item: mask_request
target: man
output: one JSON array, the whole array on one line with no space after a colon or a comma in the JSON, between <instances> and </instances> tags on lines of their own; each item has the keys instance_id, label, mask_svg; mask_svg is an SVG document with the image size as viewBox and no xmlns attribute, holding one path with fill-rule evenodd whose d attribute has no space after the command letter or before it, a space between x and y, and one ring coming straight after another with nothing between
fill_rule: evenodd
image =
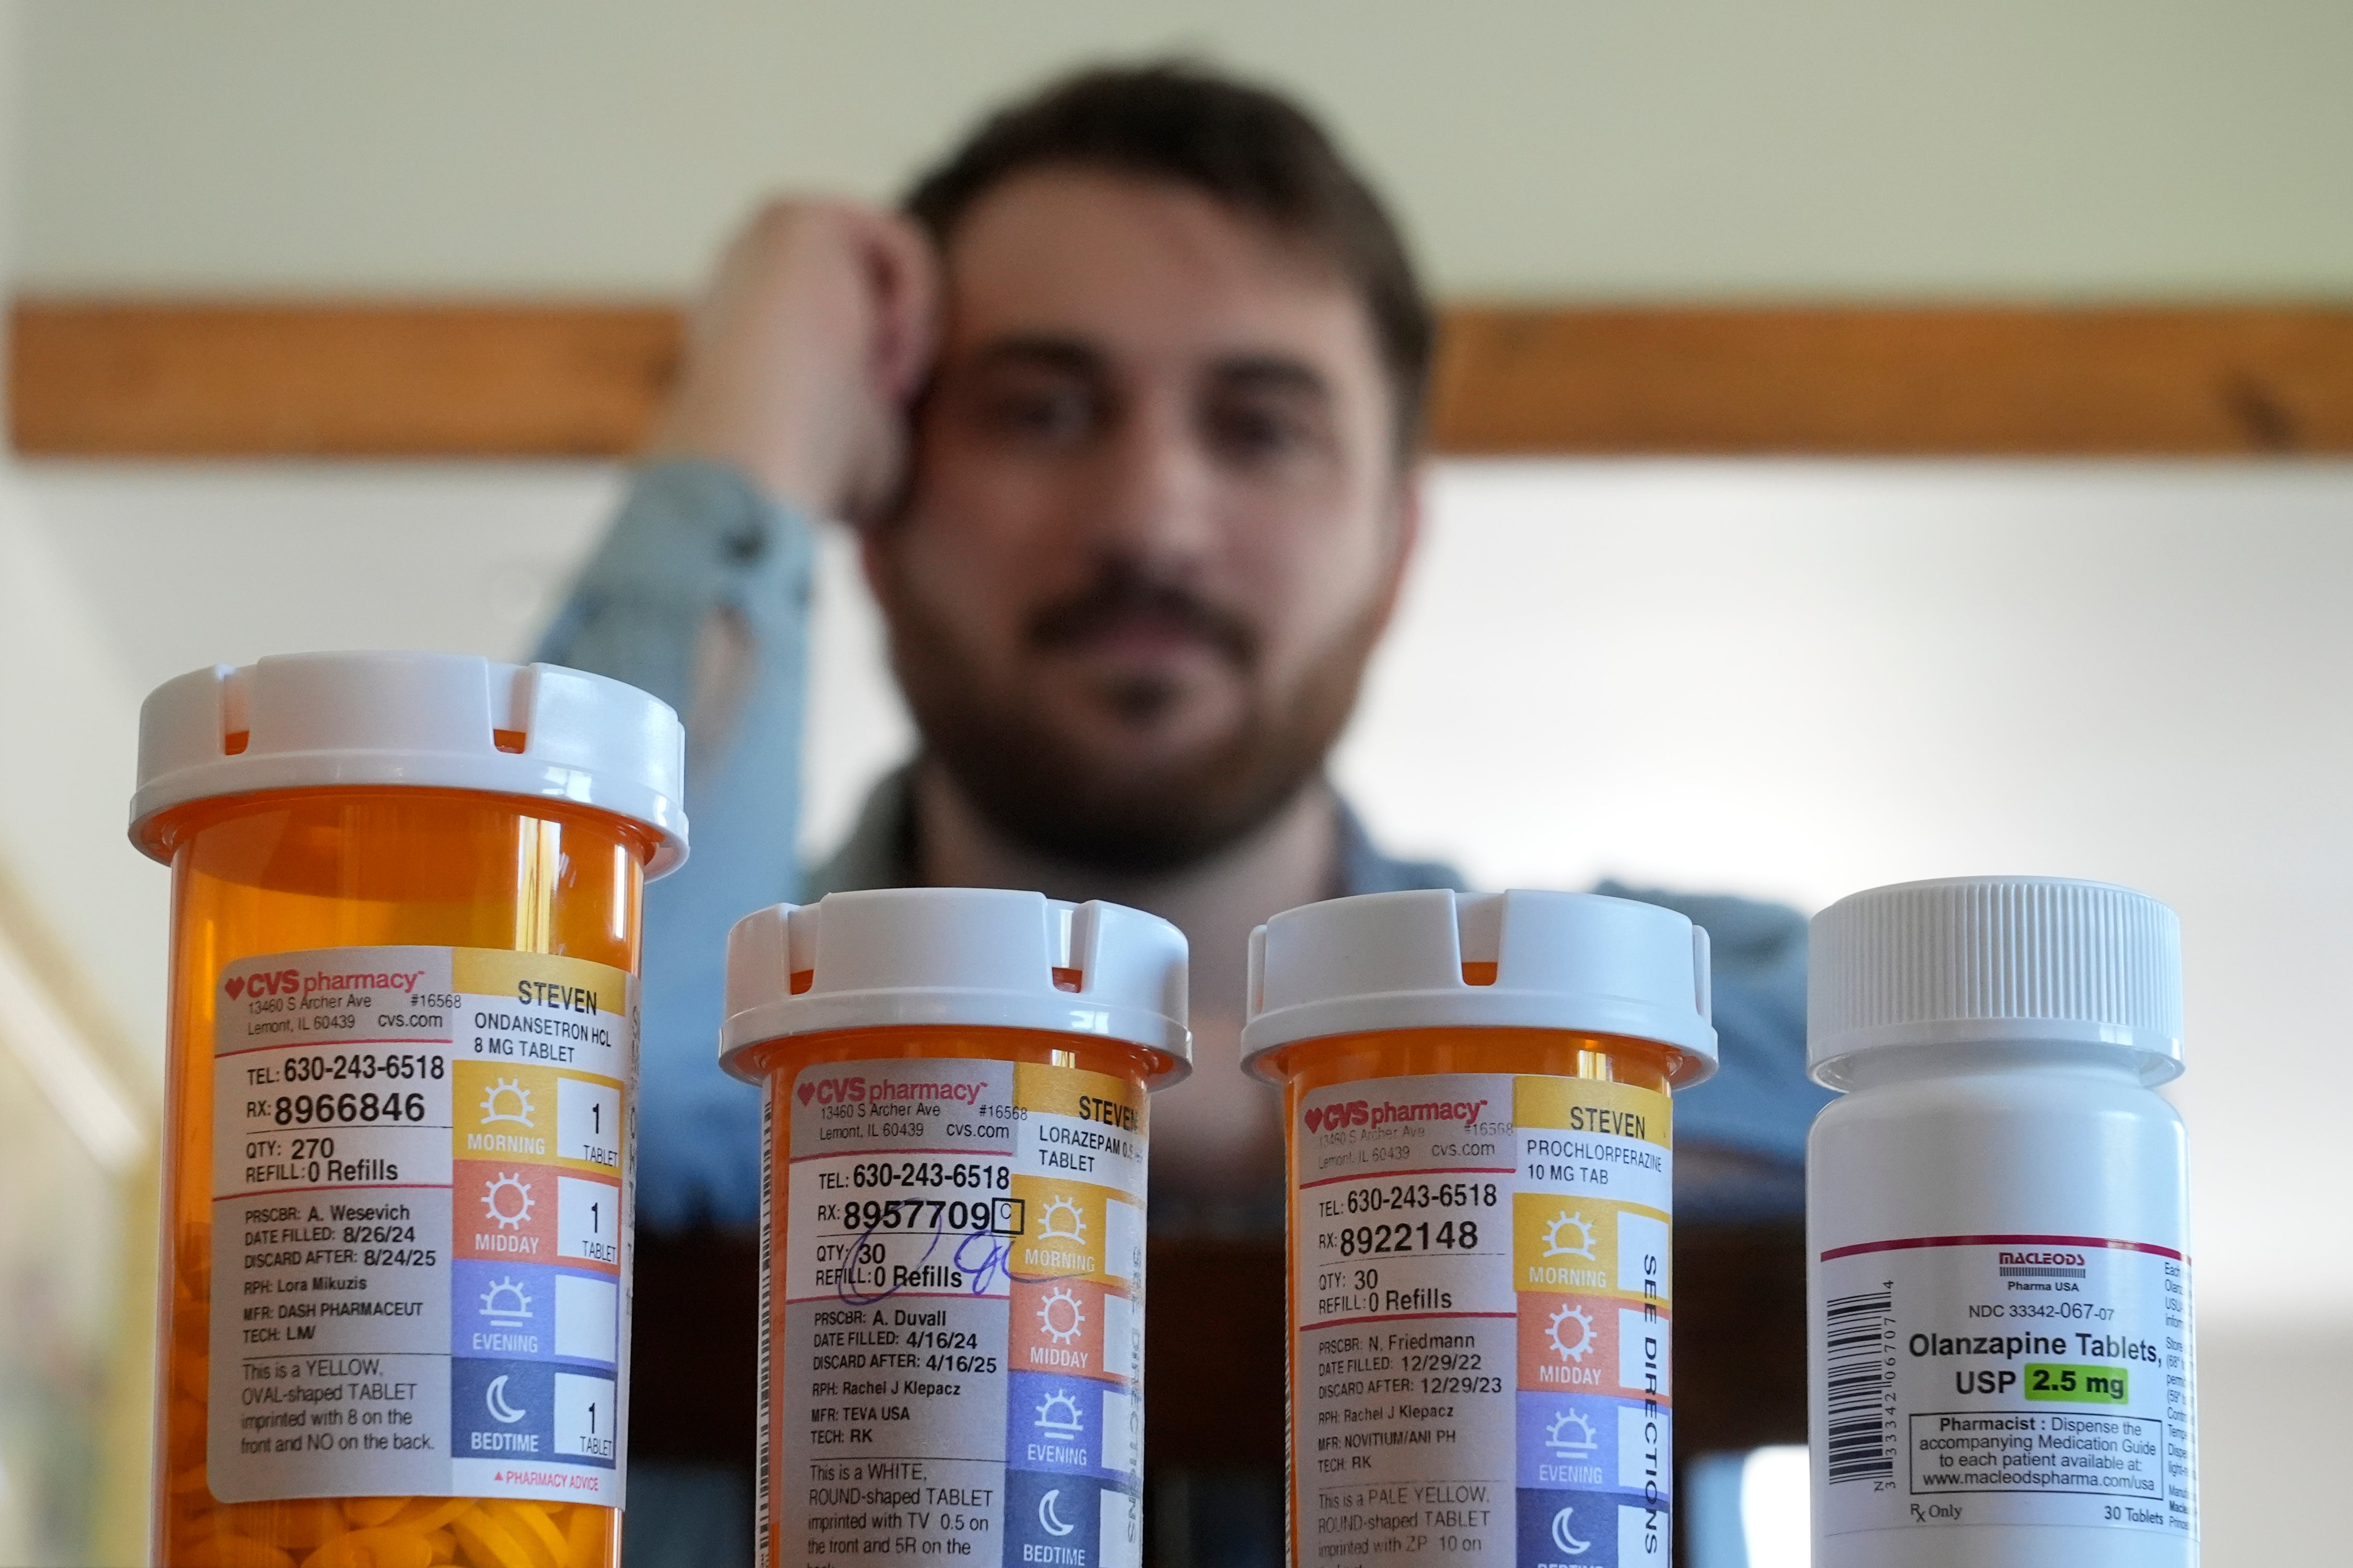
<instances>
[{"instance_id":1,"label":"man","mask_svg":"<svg viewBox=\"0 0 2353 1568\"><path fill-rule=\"evenodd\" d=\"M640 1412L670 1395L647 1379L659 1301L662 1238L698 1226L748 1226L757 1215L756 1098L713 1067L724 931L748 909L839 889L913 884L1004 886L1129 903L1169 917L1192 941L1197 1072L1155 1101L1154 1234L1281 1232L1280 1131L1274 1100L1236 1066L1247 933L1279 910L1345 893L1457 884L1446 867L1393 860L1374 848L1322 771L1393 605L1421 522L1418 468L1432 322L1397 229L1311 120L1276 96L1187 68L1082 74L995 118L913 189L902 216L816 201L771 205L733 242L691 324L683 370L649 465L540 655L646 686L689 715L694 859L648 894L638 1358ZM1677 1108L1685 1162L1726 1202L1787 1205L1814 1093L1802 1082L1802 923L1788 911L1717 900L1675 900L1715 932L1725 1075ZM875 792L846 847L806 877L793 863L810 531L824 517L856 527L922 749ZM633 1461L631 1540L642 1540L680 1476Z\"/></svg>"}]
</instances>

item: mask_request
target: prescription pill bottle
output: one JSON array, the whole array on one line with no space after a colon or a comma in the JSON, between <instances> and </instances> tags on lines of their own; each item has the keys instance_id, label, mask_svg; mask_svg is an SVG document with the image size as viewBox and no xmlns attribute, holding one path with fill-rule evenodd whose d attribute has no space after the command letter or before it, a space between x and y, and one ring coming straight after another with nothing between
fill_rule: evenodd
<instances>
[{"instance_id":1,"label":"prescription pill bottle","mask_svg":"<svg viewBox=\"0 0 2353 1568\"><path fill-rule=\"evenodd\" d=\"M1914 882L1853 894L1816 916L1812 928L1809 1056L1816 1080L1846 1092L1816 1120L1808 1159L1813 1527L1816 1568L2184 1568L2197 1561L2196 1407L2184 1131L2155 1088L2181 1070L2179 926L2171 910L2135 891L2096 883L2032 877Z\"/></svg>"},{"instance_id":2,"label":"prescription pill bottle","mask_svg":"<svg viewBox=\"0 0 2353 1568\"><path fill-rule=\"evenodd\" d=\"M628 686L573 670L444 655L371 653L286 657L195 672L157 688L142 707L133 843L172 868L172 943L154 1556L169 1568L610 1568L620 1559L640 887L684 858L681 727L669 708Z\"/></svg>"},{"instance_id":3,"label":"prescription pill bottle","mask_svg":"<svg viewBox=\"0 0 2353 1568\"><path fill-rule=\"evenodd\" d=\"M1652 905L1594 895L1519 890L1478 898L1430 889L1351 897L1286 911L1252 934L1243 1047L1250 1068L1283 1087L1289 1173L1290 1561L1299 1564L1365 1561L1509 1568L1555 1563L1665 1564L1671 1556L1671 1090L1713 1070L1706 934L1683 916Z\"/></svg>"},{"instance_id":4,"label":"prescription pill bottle","mask_svg":"<svg viewBox=\"0 0 2353 1568\"><path fill-rule=\"evenodd\" d=\"M1189 1070L1186 940L1167 921L1120 906L997 889L909 889L835 893L812 905L756 910L730 933L723 1064L765 1090L758 1562L770 1568L854 1556L863 1563L1134 1566L1140 1563L1146 1093Z\"/></svg>"}]
</instances>

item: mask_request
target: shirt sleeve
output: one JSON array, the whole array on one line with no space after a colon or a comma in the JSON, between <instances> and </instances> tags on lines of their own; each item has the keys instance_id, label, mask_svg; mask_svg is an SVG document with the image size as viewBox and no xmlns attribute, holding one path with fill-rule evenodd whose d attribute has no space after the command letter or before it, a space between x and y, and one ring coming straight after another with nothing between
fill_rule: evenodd
<instances>
[{"instance_id":1,"label":"shirt sleeve","mask_svg":"<svg viewBox=\"0 0 2353 1568\"><path fill-rule=\"evenodd\" d=\"M696 712L697 653L714 617L737 628L748 656L723 722L709 729L698 720L687 767L690 859L645 892L642 963L638 1197L639 1223L664 1231L701 1223L754 1225L758 1215L760 1095L717 1068L726 932L745 911L795 897L813 539L807 521L766 498L737 469L702 460L664 460L639 470L620 512L542 641L536 658L620 679L661 698L683 715Z\"/></svg>"},{"instance_id":2,"label":"shirt sleeve","mask_svg":"<svg viewBox=\"0 0 2353 1568\"><path fill-rule=\"evenodd\" d=\"M1805 1047L1808 925L1804 916L1787 907L1725 896L1695 896L1604 883L1596 890L1678 910L1710 932L1713 1019L1719 1040L1719 1069L1707 1082L1675 1093L1673 1115L1677 1145L1710 1145L1794 1172L1802 1168L1807 1134L1816 1112L1834 1096L1809 1081Z\"/></svg>"}]
</instances>

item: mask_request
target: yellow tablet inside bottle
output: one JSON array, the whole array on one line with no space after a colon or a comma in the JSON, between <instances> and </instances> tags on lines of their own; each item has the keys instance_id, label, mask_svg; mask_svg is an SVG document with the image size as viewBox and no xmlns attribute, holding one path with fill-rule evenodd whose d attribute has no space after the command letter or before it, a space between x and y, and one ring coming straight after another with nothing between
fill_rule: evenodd
<instances>
[{"instance_id":1,"label":"yellow tablet inside bottle","mask_svg":"<svg viewBox=\"0 0 2353 1568\"><path fill-rule=\"evenodd\" d=\"M1289 1174L1290 1505L1293 1563L1372 1560L1454 1567L1580 1562L1664 1566L1671 1553L1672 1088L1700 1080L1715 1065L1705 931L1664 908L1595 895L1520 890L1473 898L1440 889L1357 896L1291 910L1253 933L1243 1047L1248 1066L1284 1089Z\"/></svg>"},{"instance_id":2,"label":"yellow tablet inside bottle","mask_svg":"<svg viewBox=\"0 0 2353 1568\"><path fill-rule=\"evenodd\" d=\"M992 889L907 889L834 893L814 905L757 910L731 932L723 1063L764 1089L768 1159L764 1195L758 1563L771 1568L847 1556L880 1563L1051 1563L1133 1568L1140 1563L1147 1093L1189 1068L1186 939L1164 920L1118 906Z\"/></svg>"},{"instance_id":3,"label":"yellow tablet inside bottle","mask_svg":"<svg viewBox=\"0 0 2353 1568\"><path fill-rule=\"evenodd\" d=\"M623 1495L641 886L683 859L682 731L670 709L630 687L577 671L439 654L301 655L195 672L159 687L143 706L132 841L174 871L154 1561L174 1568L615 1568Z\"/></svg>"}]
</instances>

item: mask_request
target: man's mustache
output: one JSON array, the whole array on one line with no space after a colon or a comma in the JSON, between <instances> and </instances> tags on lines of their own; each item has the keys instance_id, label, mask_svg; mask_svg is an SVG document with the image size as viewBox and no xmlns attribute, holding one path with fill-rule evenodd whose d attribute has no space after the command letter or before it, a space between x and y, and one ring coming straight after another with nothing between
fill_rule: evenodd
<instances>
[{"instance_id":1,"label":"man's mustache","mask_svg":"<svg viewBox=\"0 0 2353 1568\"><path fill-rule=\"evenodd\" d=\"M1140 573L1117 570L1104 573L1082 592L1040 609L1030 618L1029 639L1034 647L1052 649L1070 647L1138 618L1169 625L1199 637L1238 666L1248 668L1256 661L1259 636L1248 621L1177 583L1153 579Z\"/></svg>"}]
</instances>

